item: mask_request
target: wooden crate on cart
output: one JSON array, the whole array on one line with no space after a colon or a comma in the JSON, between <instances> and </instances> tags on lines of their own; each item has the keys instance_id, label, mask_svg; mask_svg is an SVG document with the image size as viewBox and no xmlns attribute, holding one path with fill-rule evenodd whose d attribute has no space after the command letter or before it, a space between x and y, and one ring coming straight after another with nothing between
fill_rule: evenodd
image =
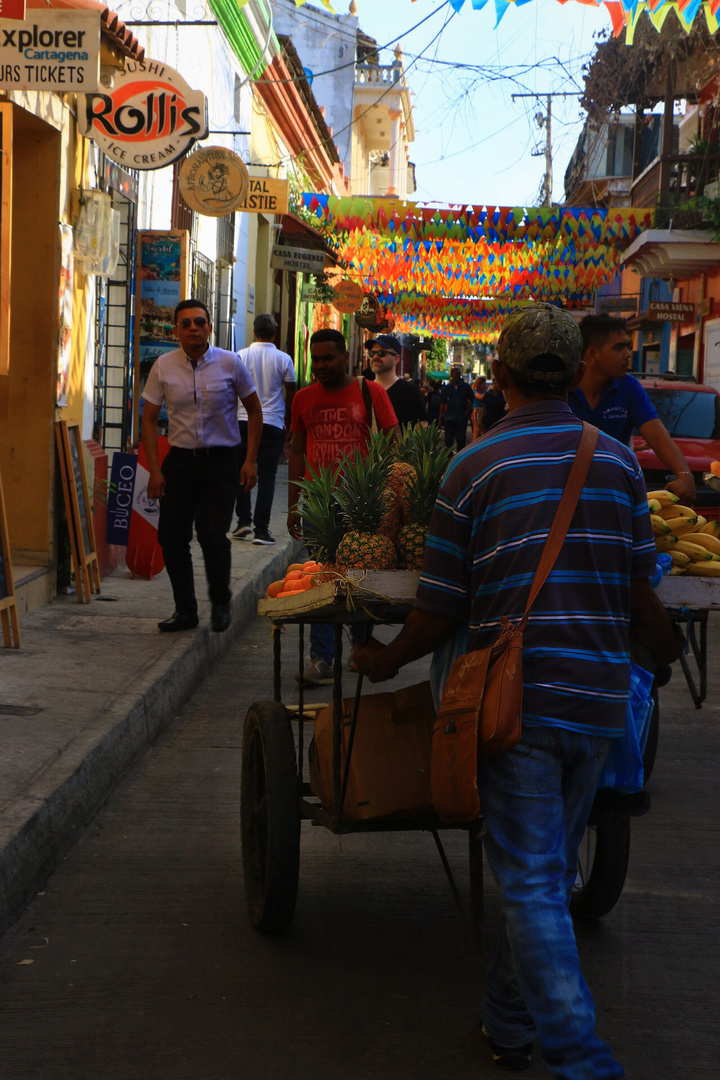
<instances>
[{"instance_id":1,"label":"wooden crate on cart","mask_svg":"<svg viewBox=\"0 0 720 1080\"><path fill-rule=\"evenodd\" d=\"M429 812L432 808L430 780L431 735L435 714L429 681L390 692L365 695L360 701L343 812L343 819L356 821ZM334 705L328 705L316 716L314 737L309 750L310 784L312 792L320 798L325 811L334 816L333 793L333 729ZM342 764L346 762L355 700L347 697L342 703Z\"/></svg>"}]
</instances>

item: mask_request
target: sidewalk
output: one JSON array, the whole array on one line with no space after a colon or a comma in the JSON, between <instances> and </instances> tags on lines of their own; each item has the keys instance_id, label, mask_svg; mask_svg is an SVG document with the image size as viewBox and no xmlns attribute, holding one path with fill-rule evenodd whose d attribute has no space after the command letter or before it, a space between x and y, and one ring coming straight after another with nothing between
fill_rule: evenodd
<instances>
[{"instance_id":1,"label":"sidewalk","mask_svg":"<svg viewBox=\"0 0 720 1080\"><path fill-rule=\"evenodd\" d=\"M173 717L256 612L256 604L269 582L281 576L303 547L288 537L285 524L287 469L280 466L270 529L277 542L274 546L256 546L246 542L232 541L233 623L224 634L212 633L202 557L197 543L192 544L200 618L199 629L175 634L160 634L156 622L171 615L174 605L166 571L149 581L119 569L102 581L102 592L89 604L78 604L76 596L61 596L48 606L20 618L22 649L0 649L0 934L12 923L135 759Z\"/></svg>"}]
</instances>

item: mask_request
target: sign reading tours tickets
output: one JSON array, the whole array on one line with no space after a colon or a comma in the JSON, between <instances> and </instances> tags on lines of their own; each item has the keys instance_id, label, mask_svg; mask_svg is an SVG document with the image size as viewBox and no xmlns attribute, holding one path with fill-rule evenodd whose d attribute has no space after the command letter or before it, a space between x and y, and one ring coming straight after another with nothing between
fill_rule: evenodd
<instances>
[{"instance_id":1,"label":"sign reading tours tickets","mask_svg":"<svg viewBox=\"0 0 720 1080\"><path fill-rule=\"evenodd\" d=\"M89 137L113 160L125 168L148 170L161 168L184 156L196 141L208 136L207 101L203 92L192 90L179 73L166 65L146 58L142 63L126 59L124 69L116 72L114 89L86 93L78 99L78 126L80 133Z\"/></svg>"},{"instance_id":2,"label":"sign reading tours tickets","mask_svg":"<svg viewBox=\"0 0 720 1080\"><path fill-rule=\"evenodd\" d=\"M100 70L100 11L51 10L31 9L31 18L20 22L17 18L0 18L0 90L41 90L62 93L92 91L98 86Z\"/></svg>"},{"instance_id":3,"label":"sign reading tours tickets","mask_svg":"<svg viewBox=\"0 0 720 1080\"><path fill-rule=\"evenodd\" d=\"M249 183L247 166L235 152L223 147L211 146L199 149L187 157L181 166L179 180L182 197L189 207L201 214L209 216L224 216L242 208L247 196Z\"/></svg>"}]
</instances>

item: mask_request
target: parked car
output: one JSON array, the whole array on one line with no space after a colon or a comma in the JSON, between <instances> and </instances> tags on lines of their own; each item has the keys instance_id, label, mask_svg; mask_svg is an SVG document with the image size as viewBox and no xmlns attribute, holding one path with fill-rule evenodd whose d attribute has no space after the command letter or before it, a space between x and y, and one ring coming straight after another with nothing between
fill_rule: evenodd
<instances>
[{"instance_id":1,"label":"parked car","mask_svg":"<svg viewBox=\"0 0 720 1080\"><path fill-rule=\"evenodd\" d=\"M702 384L652 377L641 377L640 381L651 399L663 423L681 450L693 473L697 489L696 506L720 506L720 492L712 489L703 482L703 474L709 472L711 462L720 460L720 393L712 387ZM636 435L633 442L649 490L665 486L669 474L667 468L650 449L641 449L646 445L641 437Z\"/></svg>"}]
</instances>

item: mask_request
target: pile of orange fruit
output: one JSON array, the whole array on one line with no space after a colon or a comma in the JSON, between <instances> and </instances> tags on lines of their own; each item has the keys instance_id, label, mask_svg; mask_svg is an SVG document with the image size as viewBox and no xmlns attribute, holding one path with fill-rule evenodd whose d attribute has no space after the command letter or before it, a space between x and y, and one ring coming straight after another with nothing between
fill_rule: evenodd
<instances>
[{"instance_id":1,"label":"pile of orange fruit","mask_svg":"<svg viewBox=\"0 0 720 1080\"><path fill-rule=\"evenodd\" d=\"M289 566L283 579L272 583L267 587L266 598L272 598L296 595L322 583L322 576L323 564L311 560L302 564L294 563Z\"/></svg>"}]
</instances>

